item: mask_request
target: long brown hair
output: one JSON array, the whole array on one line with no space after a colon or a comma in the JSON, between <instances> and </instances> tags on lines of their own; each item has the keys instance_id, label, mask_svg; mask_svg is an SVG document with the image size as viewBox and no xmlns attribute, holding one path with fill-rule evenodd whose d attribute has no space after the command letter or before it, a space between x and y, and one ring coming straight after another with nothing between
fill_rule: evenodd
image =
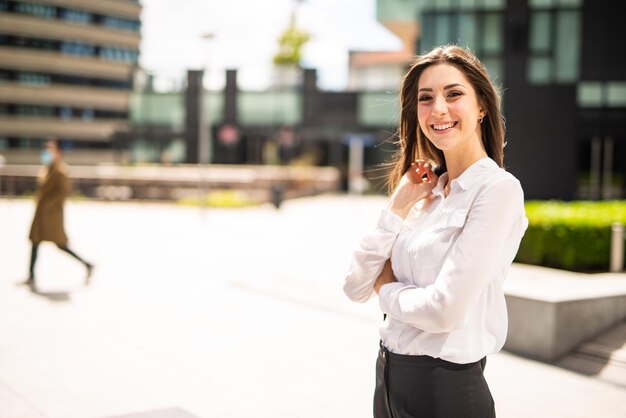
<instances>
[{"instance_id":1,"label":"long brown hair","mask_svg":"<svg viewBox=\"0 0 626 418\"><path fill-rule=\"evenodd\" d=\"M500 111L500 96L483 65L474 54L464 48L454 45L445 45L434 49L427 53L418 57L403 79L400 96L400 122L398 132L400 148L396 155L388 178L389 192L393 191L404 174L416 159L431 160L437 167L436 171L439 175L447 170L444 154L431 143L420 128L417 115L417 92L419 79L423 70L429 66L437 64L448 64L453 65L464 73L474 88L480 105L486 111L481 127L481 137L487 155L503 168L505 124Z\"/></svg>"}]
</instances>

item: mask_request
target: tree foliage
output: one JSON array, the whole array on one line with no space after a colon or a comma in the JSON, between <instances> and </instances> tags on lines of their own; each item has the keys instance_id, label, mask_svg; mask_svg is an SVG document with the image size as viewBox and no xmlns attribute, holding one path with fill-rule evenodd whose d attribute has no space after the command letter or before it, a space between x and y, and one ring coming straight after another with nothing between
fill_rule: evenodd
<instances>
[{"instance_id":1,"label":"tree foliage","mask_svg":"<svg viewBox=\"0 0 626 418\"><path fill-rule=\"evenodd\" d=\"M304 46L310 39L310 34L307 32L296 27L293 18L288 28L278 37L279 49L273 59L274 64L279 65L288 65L299 66L302 56L302 50Z\"/></svg>"}]
</instances>

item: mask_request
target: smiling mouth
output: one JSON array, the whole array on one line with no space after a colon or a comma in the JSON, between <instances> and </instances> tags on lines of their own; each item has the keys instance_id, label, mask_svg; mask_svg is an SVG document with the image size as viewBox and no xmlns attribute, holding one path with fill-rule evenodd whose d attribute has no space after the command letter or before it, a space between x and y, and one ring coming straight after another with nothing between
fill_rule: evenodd
<instances>
[{"instance_id":1,"label":"smiling mouth","mask_svg":"<svg viewBox=\"0 0 626 418\"><path fill-rule=\"evenodd\" d=\"M431 125L432 129L436 131L443 131L453 127L458 123L456 122L450 122L446 123L440 124L435 124Z\"/></svg>"}]
</instances>

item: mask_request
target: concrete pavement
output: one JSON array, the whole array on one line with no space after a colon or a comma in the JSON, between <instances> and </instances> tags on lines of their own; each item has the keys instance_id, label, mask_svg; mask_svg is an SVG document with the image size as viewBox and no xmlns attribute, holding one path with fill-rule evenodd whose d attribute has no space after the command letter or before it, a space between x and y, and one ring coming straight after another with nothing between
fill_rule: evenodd
<instances>
[{"instance_id":1,"label":"concrete pavement","mask_svg":"<svg viewBox=\"0 0 626 418\"><path fill-rule=\"evenodd\" d=\"M230 210L178 207L170 204L69 202L65 219L72 249L97 264L91 287L83 287L83 267L50 244L42 245L38 267L39 295L15 284L26 277L29 253L28 230L35 205L29 200L0 200L0 418L45 418L178 417L358 418L370 416L379 313L376 299L362 305L350 303L342 294L341 285L351 250L360 236L373 226L384 199L331 196L287 201L278 212L270 206ZM503 352L489 357L486 373L500 417L626 417L625 388Z\"/></svg>"}]
</instances>

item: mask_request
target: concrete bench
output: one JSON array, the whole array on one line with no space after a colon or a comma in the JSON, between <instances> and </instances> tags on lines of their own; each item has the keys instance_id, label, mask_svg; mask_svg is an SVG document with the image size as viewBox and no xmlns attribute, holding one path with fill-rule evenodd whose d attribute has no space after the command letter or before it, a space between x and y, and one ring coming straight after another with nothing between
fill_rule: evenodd
<instances>
[{"instance_id":1,"label":"concrete bench","mask_svg":"<svg viewBox=\"0 0 626 418\"><path fill-rule=\"evenodd\" d=\"M583 274L514 263L511 269L505 285L505 293L508 307L509 323L508 337L504 348L508 351L544 361L553 361L567 353L584 341L597 335L626 319L626 273Z\"/></svg>"}]
</instances>

